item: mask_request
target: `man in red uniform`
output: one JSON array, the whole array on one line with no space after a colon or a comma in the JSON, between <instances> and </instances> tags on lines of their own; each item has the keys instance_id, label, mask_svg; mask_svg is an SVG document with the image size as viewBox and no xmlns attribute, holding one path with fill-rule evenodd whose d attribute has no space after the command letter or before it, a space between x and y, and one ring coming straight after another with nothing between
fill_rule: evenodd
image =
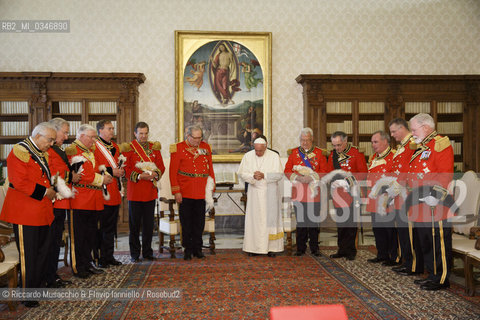
<instances>
[{"instance_id":1,"label":"man in red uniform","mask_svg":"<svg viewBox=\"0 0 480 320\"><path fill-rule=\"evenodd\" d=\"M401 209L405 200L399 194L400 188L406 186L407 173L409 169L410 161L414 151L410 146L414 144L413 136L408 129L408 124L403 118L395 118L389 124L389 128L391 135L399 144L388 169L390 176L397 178L398 185L393 187L389 190L387 190L394 199L395 220L397 227L398 238L400 249L400 256L403 261L402 265L391 269L403 275L410 275L422 273L424 269L423 256L419 244L417 230L413 225L413 222L409 222L406 212Z\"/></svg>"},{"instance_id":2,"label":"man in red uniform","mask_svg":"<svg viewBox=\"0 0 480 320\"><path fill-rule=\"evenodd\" d=\"M449 276L452 258L451 252L452 248L452 229L447 220L454 215L447 206L443 206L442 202L448 195L447 188L453 177L454 156L452 147L448 137L442 137L436 133L434 120L430 115L419 113L410 120L410 125L417 148L411 157L410 164L408 182L413 192L418 192L416 188L421 187L429 193L413 194L413 196L418 198L419 204L410 207L409 214L409 220L414 221L418 231L420 243L424 257L425 267L429 275L426 279L420 279L415 282L421 285L421 289L428 290L437 290L449 287Z\"/></svg>"},{"instance_id":3,"label":"man in red uniform","mask_svg":"<svg viewBox=\"0 0 480 320\"><path fill-rule=\"evenodd\" d=\"M387 213L386 209L380 213L377 206L380 205L376 199L368 198L366 210L371 213L372 219L372 229L374 234L377 251L377 256L372 259L368 259L368 262L375 263L384 262L384 265L394 265L397 258L397 250L398 244L397 239L397 235L393 226L394 216L393 212ZM389 145L390 141L388 134L383 131L376 131L371 138L372 148L374 153L370 158L368 164L368 170L367 183L369 187L373 187L378 180L385 177L389 166L393 158L394 153Z\"/></svg>"},{"instance_id":4,"label":"man in red uniform","mask_svg":"<svg viewBox=\"0 0 480 320\"><path fill-rule=\"evenodd\" d=\"M320 191L317 184L321 174L327 172L327 161L320 148L313 146L313 132L311 128L302 128L300 135L300 146L296 148L292 149L284 169L285 174L293 184L292 191L292 198L296 215L297 226L296 230L297 234L296 242L297 246L296 256L301 256L305 254L307 246L307 241L309 240L310 251L313 255L318 256L319 252L318 242L321 204L320 201Z\"/></svg>"},{"instance_id":5,"label":"man in red uniform","mask_svg":"<svg viewBox=\"0 0 480 320\"><path fill-rule=\"evenodd\" d=\"M49 158L47 151L53 144L56 138L56 131L52 125L45 122L36 126L32 132L31 136L14 146L7 159L7 165L10 183L0 216L1 220L12 223L15 235L15 239L19 255L21 278L21 288L39 288L44 287L49 246L48 238L49 226L54 219L52 202L56 193L51 183L51 175L48 165ZM39 305L38 301L24 301L25 307L35 307Z\"/></svg>"},{"instance_id":6,"label":"man in red uniform","mask_svg":"<svg viewBox=\"0 0 480 320\"><path fill-rule=\"evenodd\" d=\"M345 191L341 186L332 191L333 197L333 202L336 209L337 218L344 222L337 222L338 246L339 248L337 253L331 255L332 258L336 258L345 257L349 260L354 260L357 252L355 243L357 232L357 223L354 216L354 207L361 204L356 203L349 193ZM331 135L331 141L335 150L332 150L328 160L328 171L341 170L354 173L357 181L363 179L368 170L364 154L360 152L357 148L348 143L347 135L343 132L337 131Z\"/></svg>"},{"instance_id":7,"label":"man in red uniform","mask_svg":"<svg viewBox=\"0 0 480 320\"><path fill-rule=\"evenodd\" d=\"M205 191L207 180L209 176L214 179L211 148L207 143L202 141L203 133L201 128L196 126L192 126L187 129L185 141L170 145L170 151L171 155L169 172L170 176L171 189L176 201L179 205L179 212L182 229L182 245L184 248L184 260L191 260L193 254L196 258L203 258L202 247L202 236L205 224L205 212L206 208L205 197Z\"/></svg>"},{"instance_id":8,"label":"man in red uniform","mask_svg":"<svg viewBox=\"0 0 480 320\"><path fill-rule=\"evenodd\" d=\"M155 260L151 244L153 235L154 218L155 202L158 196L157 184L165 170L163 159L161 153L161 146L160 142L152 142L148 141L149 127L147 123L143 122L138 122L135 127L134 135L137 138L130 143L122 144L121 150L127 159L126 162L125 173L128 179L127 188L127 198L129 202L129 227L130 231L129 238L130 253L132 262L139 262L141 252L144 259L151 260ZM142 228L142 242L141 246L139 241L140 228Z\"/></svg>"},{"instance_id":9,"label":"man in red uniform","mask_svg":"<svg viewBox=\"0 0 480 320\"><path fill-rule=\"evenodd\" d=\"M105 165L108 173L115 178L113 182L107 185L107 190L109 195L109 199L104 201L104 208L100 215L100 223L99 232L100 236L99 243L99 266L103 268L113 265L114 266L123 264L114 258L114 239L116 231L116 227L121 199L120 189L121 185L121 179L125 174L124 169L118 166L120 151L119 147L112 139L115 133L113 124L108 120L100 120L97 124L98 139L95 143L96 147L94 153L99 165Z\"/></svg>"},{"instance_id":10,"label":"man in red uniform","mask_svg":"<svg viewBox=\"0 0 480 320\"><path fill-rule=\"evenodd\" d=\"M103 210L103 197L102 190L103 184L107 185L112 182L112 178L109 174L103 175L99 172L98 163L95 159L94 151L94 144L97 136L95 128L87 124L82 124L77 131L76 140L65 150L71 164L74 157L79 156L83 157L84 162L80 171L81 177L79 183L73 183L73 187L78 191L75 196L71 201L72 212L70 218L71 252L71 262L74 275L81 278L86 278L91 274L99 274L105 271L95 268L92 264L92 253L95 243L95 236L97 229L98 214Z\"/></svg>"},{"instance_id":11,"label":"man in red uniform","mask_svg":"<svg viewBox=\"0 0 480 320\"><path fill-rule=\"evenodd\" d=\"M50 226L49 235L51 244L47 271L47 287L64 287L72 282L60 278L57 273L58 265L58 260L63 233L66 215L71 208L70 203L70 199L62 199L58 193L54 205L54 220ZM58 175L65 180L66 184L70 186L72 182L77 183L81 177L70 169L70 165L65 151L61 148L65 140L68 140L69 127L69 123L65 120L61 118L55 118L48 121L56 128L56 140L54 145L48 150L49 158L49 167L52 175Z\"/></svg>"}]
</instances>

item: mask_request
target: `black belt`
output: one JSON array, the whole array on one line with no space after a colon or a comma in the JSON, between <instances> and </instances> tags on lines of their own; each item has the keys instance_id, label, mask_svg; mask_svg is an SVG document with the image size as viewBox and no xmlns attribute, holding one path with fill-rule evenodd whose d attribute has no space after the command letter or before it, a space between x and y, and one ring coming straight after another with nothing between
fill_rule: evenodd
<instances>
[{"instance_id":1,"label":"black belt","mask_svg":"<svg viewBox=\"0 0 480 320\"><path fill-rule=\"evenodd\" d=\"M73 186L75 187L86 188L96 190L102 190L102 187L95 186L91 185L79 184L74 183Z\"/></svg>"},{"instance_id":2,"label":"black belt","mask_svg":"<svg viewBox=\"0 0 480 320\"><path fill-rule=\"evenodd\" d=\"M181 171L178 171L178 174L189 177L191 177L195 178L200 177L205 178L209 176L209 174L205 174L189 173Z\"/></svg>"}]
</instances>

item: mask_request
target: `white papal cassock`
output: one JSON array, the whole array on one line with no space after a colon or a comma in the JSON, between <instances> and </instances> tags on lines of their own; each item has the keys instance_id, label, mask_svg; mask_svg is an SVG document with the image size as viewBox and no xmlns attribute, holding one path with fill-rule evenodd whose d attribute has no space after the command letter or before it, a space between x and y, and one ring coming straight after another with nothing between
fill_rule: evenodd
<instances>
[{"instance_id":1,"label":"white papal cassock","mask_svg":"<svg viewBox=\"0 0 480 320\"><path fill-rule=\"evenodd\" d=\"M283 169L280 160L279 155L271 150L267 149L262 157L258 157L255 153L255 150L250 151L245 154L239 166L238 173L241 179L249 183L247 197L247 204L245 222L245 228L243 246L243 251L251 253L266 254L269 252L280 252L284 250L283 229L283 223L281 213L281 196L279 190L279 183L283 176ZM265 178L261 180L255 180L253 177L255 170L264 173Z\"/></svg>"}]
</instances>

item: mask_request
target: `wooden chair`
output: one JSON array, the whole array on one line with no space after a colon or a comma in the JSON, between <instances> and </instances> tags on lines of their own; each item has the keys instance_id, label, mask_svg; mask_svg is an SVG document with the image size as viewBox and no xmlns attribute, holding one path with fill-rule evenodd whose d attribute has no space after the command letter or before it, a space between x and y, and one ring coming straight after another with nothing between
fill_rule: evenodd
<instances>
[{"instance_id":1,"label":"wooden chair","mask_svg":"<svg viewBox=\"0 0 480 320\"><path fill-rule=\"evenodd\" d=\"M458 214L451 221L453 225L452 246L452 255L462 260L464 265L465 285L466 294L473 295L475 291L474 287L473 266L480 264L480 251L475 249L475 240L467 238L470 232L470 228L476 226L478 222L478 217L480 209L480 180L475 172L471 171L467 171L460 180L452 182L449 187L449 191L453 193L459 207Z\"/></svg>"}]
</instances>

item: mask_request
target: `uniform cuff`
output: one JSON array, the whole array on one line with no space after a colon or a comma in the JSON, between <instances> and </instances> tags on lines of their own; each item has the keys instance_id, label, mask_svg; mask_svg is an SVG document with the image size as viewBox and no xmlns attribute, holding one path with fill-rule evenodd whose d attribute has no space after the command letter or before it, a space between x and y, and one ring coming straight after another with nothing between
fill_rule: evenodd
<instances>
[{"instance_id":1,"label":"uniform cuff","mask_svg":"<svg viewBox=\"0 0 480 320\"><path fill-rule=\"evenodd\" d=\"M29 196L32 197L34 199L41 201L45 195L47 190L47 188L46 187L42 185L36 184L33 193Z\"/></svg>"}]
</instances>

